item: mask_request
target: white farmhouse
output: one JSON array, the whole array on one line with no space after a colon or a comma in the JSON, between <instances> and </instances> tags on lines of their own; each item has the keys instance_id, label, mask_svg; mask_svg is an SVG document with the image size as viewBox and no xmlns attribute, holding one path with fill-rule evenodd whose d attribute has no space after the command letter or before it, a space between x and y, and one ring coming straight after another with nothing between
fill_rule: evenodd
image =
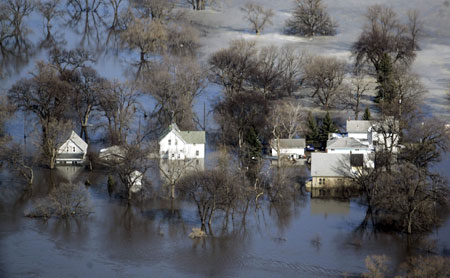
<instances>
[{"instance_id":1,"label":"white farmhouse","mask_svg":"<svg viewBox=\"0 0 450 278\"><path fill-rule=\"evenodd\" d=\"M271 144L272 150L271 149L272 156L276 157L278 156L278 152L277 151L279 147L280 156L282 157L286 157L290 158L297 159L304 157L305 148L306 144L305 139L279 139L279 142L277 139L273 139Z\"/></svg>"},{"instance_id":2,"label":"white farmhouse","mask_svg":"<svg viewBox=\"0 0 450 278\"><path fill-rule=\"evenodd\" d=\"M391 117L389 117L381 121L374 121L352 120L347 120L347 137L352 138L358 139L361 143L369 146L373 146L374 149L379 150L386 147L386 148L391 149L392 147L392 152L396 153L398 149L399 133L399 126L398 121Z\"/></svg>"},{"instance_id":3,"label":"white farmhouse","mask_svg":"<svg viewBox=\"0 0 450 278\"><path fill-rule=\"evenodd\" d=\"M161 135L159 139L160 153L160 158L167 159L178 159L182 160L187 159L197 159L205 157L205 131L180 131L176 124L172 123L165 132Z\"/></svg>"},{"instance_id":4,"label":"white farmhouse","mask_svg":"<svg viewBox=\"0 0 450 278\"><path fill-rule=\"evenodd\" d=\"M69 138L65 143L60 146L57 152L56 159L56 163L64 165L68 164L75 165L81 165L84 163L88 148L88 144L73 131L72 132Z\"/></svg>"}]
</instances>

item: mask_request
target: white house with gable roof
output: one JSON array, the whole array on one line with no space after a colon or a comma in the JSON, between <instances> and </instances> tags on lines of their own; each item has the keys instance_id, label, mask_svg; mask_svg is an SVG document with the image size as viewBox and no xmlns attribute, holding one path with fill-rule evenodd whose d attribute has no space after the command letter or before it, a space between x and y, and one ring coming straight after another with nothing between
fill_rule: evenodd
<instances>
[{"instance_id":1,"label":"white house with gable roof","mask_svg":"<svg viewBox=\"0 0 450 278\"><path fill-rule=\"evenodd\" d=\"M172 123L164 133L160 136L159 141L160 151L159 149L160 158L169 159L199 159L205 157L205 144L206 140L205 131L180 131L178 127L175 123Z\"/></svg>"},{"instance_id":2,"label":"white house with gable roof","mask_svg":"<svg viewBox=\"0 0 450 278\"><path fill-rule=\"evenodd\" d=\"M59 147L57 152L56 159L56 163L62 165L70 164L73 165L81 165L84 163L88 148L88 144L73 131L72 132L68 140Z\"/></svg>"}]
</instances>

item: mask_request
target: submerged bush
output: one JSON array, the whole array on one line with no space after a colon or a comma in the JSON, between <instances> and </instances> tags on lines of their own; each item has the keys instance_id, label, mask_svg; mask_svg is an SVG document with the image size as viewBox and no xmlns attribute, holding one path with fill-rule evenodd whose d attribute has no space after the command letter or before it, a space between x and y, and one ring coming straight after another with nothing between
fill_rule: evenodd
<instances>
[{"instance_id":1,"label":"submerged bush","mask_svg":"<svg viewBox=\"0 0 450 278\"><path fill-rule=\"evenodd\" d=\"M53 216L64 218L81 216L89 214L91 212L89 204L89 194L86 188L82 186L64 183L52 190L48 196L37 201L34 207L30 212L26 213L26 217L38 217L49 218Z\"/></svg>"}]
</instances>

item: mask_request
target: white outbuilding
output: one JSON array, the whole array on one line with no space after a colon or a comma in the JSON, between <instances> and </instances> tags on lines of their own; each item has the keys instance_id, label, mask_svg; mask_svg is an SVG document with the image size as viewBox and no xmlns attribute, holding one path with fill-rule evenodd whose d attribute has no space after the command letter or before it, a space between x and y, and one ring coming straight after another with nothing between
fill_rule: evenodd
<instances>
[{"instance_id":1,"label":"white outbuilding","mask_svg":"<svg viewBox=\"0 0 450 278\"><path fill-rule=\"evenodd\" d=\"M281 157L286 157L290 159L297 159L301 158L305 156L305 151L306 143L305 139L279 139L279 142L277 139L273 139L271 143L271 148L272 148L271 152L273 157L277 157L278 155L278 149L279 147L279 152Z\"/></svg>"}]
</instances>

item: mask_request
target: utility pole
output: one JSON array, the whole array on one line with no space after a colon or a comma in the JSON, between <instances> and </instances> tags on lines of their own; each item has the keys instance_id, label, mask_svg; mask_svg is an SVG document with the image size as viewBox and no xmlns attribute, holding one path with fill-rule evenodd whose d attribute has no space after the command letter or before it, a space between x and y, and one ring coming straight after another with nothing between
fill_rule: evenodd
<instances>
[{"instance_id":1,"label":"utility pole","mask_svg":"<svg viewBox=\"0 0 450 278\"><path fill-rule=\"evenodd\" d=\"M204 109L203 113L204 119L204 123L203 128L205 132L206 130L206 105L204 101L203 109L204 107L203 111Z\"/></svg>"}]
</instances>

